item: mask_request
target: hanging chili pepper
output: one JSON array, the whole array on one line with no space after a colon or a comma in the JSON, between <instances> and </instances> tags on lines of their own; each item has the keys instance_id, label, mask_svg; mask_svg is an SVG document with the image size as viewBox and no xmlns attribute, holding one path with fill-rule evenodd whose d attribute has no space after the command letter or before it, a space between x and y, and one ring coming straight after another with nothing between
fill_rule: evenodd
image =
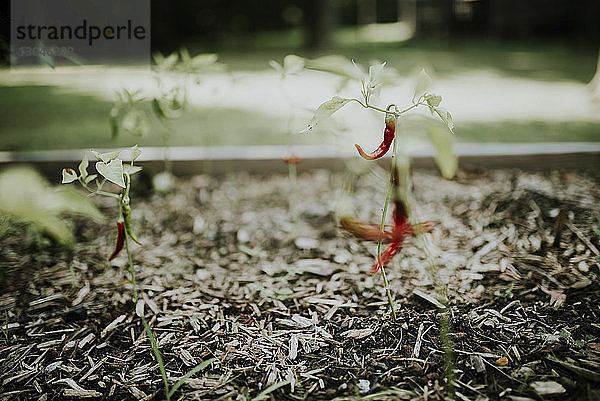
<instances>
[{"instance_id":1,"label":"hanging chili pepper","mask_svg":"<svg viewBox=\"0 0 600 401\"><path fill-rule=\"evenodd\" d=\"M371 273L377 272L381 267L386 265L402 248L405 240L409 237L433 230L434 224L430 222L426 222L415 224L409 222L405 207L403 202L399 200L394 200L393 225L384 227L383 233L379 224L368 223L360 222L350 217L343 217L340 222L342 227L356 235L358 237L366 240L375 241L381 241L388 244L381 254L381 257L376 260L372 266Z\"/></svg>"},{"instance_id":2,"label":"hanging chili pepper","mask_svg":"<svg viewBox=\"0 0 600 401\"><path fill-rule=\"evenodd\" d=\"M128 202L123 201L122 204L122 211L124 219L125 230L126 230L128 236L139 245L142 245L133 232L131 218L131 210L130 206Z\"/></svg>"},{"instance_id":3,"label":"hanging chili pepper","mask_svg":"<svg viewBox=\"0 0 600 401\"><path fill-rule=\"evenodd\" d=\"M415 224L411 224L408 217L407 208L401 195L400 186L400 180L398 168L394 162L392 172L393 201L394 207L392 215L392 225L386 225L382 232L380 224L367 223L361 222L349 217L343 217L340 222L343 228L351 232L360 238L372 241L381 241L387 244L386 248L381 253L380 257L376 259L371 268L371 273L377 272L381 267L386 265L402 248L405 240L409 237L432 231L435 226L433 222L424 222Z\"/></svg>"},{"instance_id":4,"label":"hanging chili pepper","mask_svg":"<svg viewBox=\"0 0 600 401\"><path fill-rule=\"evenodd\" d=\"M122 249L124 245L125 237L125 233L124 222L122 219L117 222L117 228L118 230L117 235L117 239L114 251L111 255L108 260L110 261L116 257L120 252Z\"/></svg>"},{"instance_id":5,"label":"hanging chili pepper","mask_svg":"<svg viewBox=\"0 0 600 401\"><path fill-rule=\"evenodd\" d=\"M302 160L301 157L300 157L296 155L293 155L283 159L283 161L287 164L292 163L296 164L300 162Z\"/></svg>"},{"instance_id":6,"label":"hanging chili pepper","mask_svg":"<svg viewBox=\"0 0 600 401\"><path fill-rule=\"evenodd\" d=\"M355 146L362 157L368 160L374 160L380 158L386 154L390 147L393 141L395 135L396 123L396 118L394 114L388 113L385 119L386 126L384 130L384 137L382 142L376 150L369 154L365 153L361 147L356 143Z\"/></svg>"}]
</instances>

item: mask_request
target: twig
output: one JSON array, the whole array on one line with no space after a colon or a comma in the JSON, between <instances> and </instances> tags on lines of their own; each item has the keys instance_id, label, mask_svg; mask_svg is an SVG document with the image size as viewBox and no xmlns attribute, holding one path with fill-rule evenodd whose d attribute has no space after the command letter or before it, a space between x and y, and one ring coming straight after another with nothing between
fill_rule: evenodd
<instances>
[{"instance_id":1,"label":"twig","mask_svg":"<svg viewBox=\"0 0 600 401\"><path fill-rule=\"evenodd\" d=\"M565 222L566 226L572 231L573 231L580 240L597 256L600 257L600 252L591 242L575 225L570 222Z\"/></svg>"},{"instance_id":2,"label":"twig","mask_svg":"<svg viewBox=\"0 0 600 401\"><path fill-rule=\"evenodd\" d=\"M418 358L420 351L422 343L422 339L424 327L424 323L421 323L419 327L417 336L412 355L413 355L414 358Z\"/></svg>"}]
</instances>

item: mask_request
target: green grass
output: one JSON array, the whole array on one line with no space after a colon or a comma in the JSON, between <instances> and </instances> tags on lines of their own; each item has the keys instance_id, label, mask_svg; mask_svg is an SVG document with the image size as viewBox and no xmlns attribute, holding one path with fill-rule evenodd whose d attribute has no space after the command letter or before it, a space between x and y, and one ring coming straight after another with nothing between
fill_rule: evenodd
<instances>
[{"instance_id":1,"label":"green grass","mask_svg":"<svg viewBox=\"0 0 600 401\"><path fill-rule=\"evenodd\" d=\"M362 63L377 59L386 60L402 73L408 73L422 66L429 66L440 76L480 69L492 70L502 75L550 81L565 80L588 82L594 74L598 50L594 48L580 48L562 43L530 43L508 44L480 39L436 41L412 40L401 43L376 44L359 42L353 29L342 29L336 33L337 52ZM0 105L3 115L0 121L0 150L35 150L54 149L120 147L137 143L141 146L158 146L163 144L160 123L156 122L150 135L141 138L123 134L115 141L110 140L108 114L112 105L109 101L93 96L48 86L26 86L0 87ZM190 110L181 118L172 123L172 146L194 145L201 146L237 145L287 144L289 137L283 134L286 127L285 117L278 119L246 111L221 109ZM545 122L535 121L513 122L463 123L456 121L457 140L464 142L600 141L600 122ZM297 29L283 32L270 32L229 39L218 44L217 48L207 49L193 43L187 45L191 52L218 51L221 59L233 70L268 70L268 60L273 59L280 61L286 54L293 53L309 57L315 57L302 50L302 32ZM322 138L313 135L301 138L302 143L318 143Z\"/></svg>"},{"instance_id":2,"label":"green grass","mask_svg":"<svg viewBox=\"0 0 600 401\"><path fill-rule=\"evenodd\" d=\"M600 142L600 122L580 122L576 121L562 122L526 121L521 122L513 121L504 121L493 123L468 123L462 124L458 123L456 127L457 139L460 142L515 142L519 143L546 142Z\"/></svg>"},{"instance_id":3,"label":"green grass","mask_svg":"<svg viewBox=\"0 0 600 401\"><path fill-rule=\"evenodd\" d=\"M3 112L3 116L0 120L0 150L30 150L125 147L137 142L140 146L159 146L163 144L161 133L165 130L159 122L154 123L151 134L144 137L135 137L123 132L115 141L111 140L108 116L112 103L94 96L66 92L58 88L46 86L27 86L5 87L0 86L0 108ZM287 137L282 134L286 121L276 121L271 118L246 111L222 109L213 110L191 110L182 117L172 123L172 146L254 145L259 144L287 144Z\"/></svg>"},{"instance_id":4,"label":"green grass","mask_svg":"<svg viewBox=\"0 0 600 401\"><path fill-rule=\"evenodd\" d=\"M144 146L162 146L161 131L165 129L156 121L151 132L147 137L135 137L123 132L115 141L111 140L107 116L112 104L98 97L67 92L56 87L42 86L28 86L0 87L0 107L3 111L3 117L0 121L0 151L125 147L135 143ZM173 122L171 146L279 145L287 145L289 137L283 134L285 127L285 118L279 120L266 116L239 110L217 109L213 110L190 110L181 118ZM543 122L537 121L474 123L462 123L458 121L456 128L458 142L543 142L600 141L600 122ZM303 144L318 144L322 138L314 134L295 138Z\"/></svg>"}]
</instances>

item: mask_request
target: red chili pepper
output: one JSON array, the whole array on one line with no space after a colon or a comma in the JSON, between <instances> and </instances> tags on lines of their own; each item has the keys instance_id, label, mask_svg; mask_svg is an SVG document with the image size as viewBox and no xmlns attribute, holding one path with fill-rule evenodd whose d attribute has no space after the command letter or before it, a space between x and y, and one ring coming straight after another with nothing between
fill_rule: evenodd
<instances>
[{"instance_id":1,"label":"red chili pepper","mask_svg":"<svg viewBox=\"0 0 600 401\"><path fill-rule=\"evenodd\" d=\"M114 251L111 255L108 260L110 261L116 257L120 252L122 249L124 245L125 237L125 231L124 222L122 221L118 221L117 224L118 233L117 234L117 239Z\"/></svg>"},{"instance_id":2,"label":"red chili pepper","mask_svg":"<svg viewBox=\"0 0 600 401\"><path fill-rule=\"evenodd\" d=\"M302 159L299 156L293 155L289 157L283 159L284 162L288 164L291 163L295 163L295 164L299 163Z\"/></svg>"},{"instance_id":3,"label":"red chili pepper","mask_svg":"<svg viewBox=\"0 0 600 401\"><path fill-rule=\"evenodd\" d=\"M386 226L382 233L380 225L376 224L359 222L349 217L343 217L340 222L343 227L357 236L363 239L374 241L382 240L387 246L372 266L371 273L376 273L381 267L386 265L402 248L404 242L408 237L427 232L431 232L435 225L431 222L425 222L412 225L408 218L407 210L399 192L399 183L398 170L394 166L392 184L394 189L393 194L394 211L392 216L393 224Z\"/></svg>"},{"instance_id":4,"label":"red chili pepper","mask_svg":"<svg viewBox=\"0 0 600 401\"><path fill-rule=\"evenodd\" d=\"M390 147L393 141L395 133L396 126L396 122L395 115L391 114L387 114L385 119L386 125L384 132L384 137L382 142L376 150L369 154L365 153L361 147L356 143L355 146L362 157L368 160L374 160L380 158L386 154Z\"/></svg>"},{"instance_id":5,"label":"red chili pepper","mask_svg":"<svg viewBox=\"0 0 600 401\"><path fill-rule=\"evenodd\" d=\"M412 225L410 224L403 202L399 201L394 201L395 209L393 215L393 225L385 227L382 233L380 229L380 225L376 224L359 222L352 218L348 217L343 217L340 222L343 227L357 236L365 240L376 241L382 240L383 242L388 244L382 253L380 258L375 261L371 269L371 273L376 273L381 267L386 265L401 249L406 238L418 234L432 231L434 224L430 222L426 222Z\"/></svg>"}]
</instances>

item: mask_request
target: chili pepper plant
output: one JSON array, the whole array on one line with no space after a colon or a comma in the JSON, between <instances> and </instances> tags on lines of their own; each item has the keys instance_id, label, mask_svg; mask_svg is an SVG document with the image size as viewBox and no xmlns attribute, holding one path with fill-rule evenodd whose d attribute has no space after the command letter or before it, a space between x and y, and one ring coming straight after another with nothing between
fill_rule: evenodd
<instances>
[{"instance_id":1,"label":"chili pepper plant","mask_svg":"<svg viewBox=\"0 0 600 401\"><path fill-rule=\"evenodd\" d=\"M371 269L372 273L381 272L392 316L396 318L393 300L385 271L385 267L401 249L406 239L411 236L429 232L433 229L433 224L428 222L413 224L409 223L409 213L412 208L409 203L410 197L410 162L405 152L405 133L398 130L400 118L418 108L427 108L431 115L438 118L449 132L453 133L454 124L451 113L440 106L442 97L427 90L431 82L429 75L423 70L419 75L413 97L410 103L402 108L395 104L390 104L386 107L376 104L382 88L398 79L398 73L383 62L370 65L368 70L340 56L330 56L321 59L307 60L305 64L307 68L334 73L343 77L345 81L356 80L360 82L360 97L344 97L336 96L320 105L316 110L312 119L302 132L306 133L316 130L322 122L347 105L356 104L367 110L372 110L382 114L384 125L382 143L374 150L368 153L359 144L355 144L358 154L365 160L376 160L381 158L393 148L389 182L381 220L378 225L359 222L351 217L343 216L340 222L343 227L360 238L378 242L376 259ZM453 177L456 167L456 159L451 150L451 143L439 135L439 127L428 125L435 128L430 131L429 138L438 151L437 161L445 177ZM389 228L385 224L387 211L390 200L393 204L392 224ZM383 242L387 243L387 247L383 249Z\"/></svg>"},{"instance_id":2,"label":"chili pepper plant","mask_svg":"<svg viewBox=\"0 0 600 401\"><path fill-rule=\"evenodd\" d=\"M219 63L217 54L202 54L192 57L185 47L178 52L173 53L166 57L159 53L154 54L153 78L155 82L155 86L150 94L144 94L141 89L129 90L124 88L116 92L116 99L109 113L109 120L112 139L116 138L123 131L135 136L147 136L155 126L161 136L165 148L164 161L164 171L155 176L154 180L155 188L162 190L169 190L173 184L172 168L167 149L171 146L172 122L182 116L189 106L189 88L200 81L202 74L223 69L223 64ZM151 106L151 111L147 109L145 101L149 99Z\"/></svg>"},{"instance_id":3,"label":"chili pepper plant","mask_svg":"<svg viewBox=\"0 0 600 401\"><path fill-rule=\"evenodd\" d=\"M92 152L97 159L95 165L96 173L88 174L89 162L86 155L81 161L76 172L73 168L66 168L62 170L62 183L67 184L77 181L92 196L98 195L113 198L118 201L118 211L116 221L117 230L116 243L113 251L107 259L112 260L125 248L128 260L136 313L141 319L144 329L150 340L153 352L163 380L166 400L169 401L178 388L191 376L205 368L216 361L215 357L199 364L184 375L180 380L170 387L163 359L152 331L143 314L144 301L139 299L136 284L132 255L129 245L130 240L142 245L134 233L131 216L131 202L130 198L131 180L131 175L141 171L141 167L134 164L141 154L141 152L136 145L128 149L131 155L127 163L118 157L126 150L121 150L105 153ZM117 193L106 190L105 185L110 182L119 188Z\"/></svg>"},{"instance_id":4,"label":"chili pepper plant","mask_svg":"<svg viewBox=\"0 0 600 401\"><path fill-rule=\"evenodd\" d=\"M284 96L290 108L287 120L285 133L288 139L288 155L283 158L288 168L288 175L291 188L290 195L288 199L288 205L291 216L294 221L297 217L298 211L297 198L298 200L297 187L297 166L302 158L295 154L293 149L294 141L293 129L292 127L294 119L300 108L295 102L293 98L286 89L285 84L286 78L295 75L304 68L304 60L298 56L292 55L287 55L283 60L281 64L274 60L269 61L269 65L280 74L279 86L281 92Z\"/></svg>"},{"instance_id":5,"label":"chili pepper plant","mask_svg":"<svg viewBox=\"0 0 600 401\"><path fill-rule=\"evenodd\" d=\"M342 216L340 220L341 226L361 239L377 242L377 255L371 269L371 273L381 273L393 320L396 320L396 314L385 267L402 248L405 240L414 235L420 238L427 257L428 264L427 269L446 308L440 316L440 334L444 348L445 362L445 376L447 380L449 396L453 399L453 345L449 334L450 326L445 289L436 276L437 268L433 259L430 243L423 234L431 232L435 226L432 222L410 223L409 214L415 212L411 204L410 160L404 151L406 136L404 131L398 130L400 119L410 112L418 108L425 108L445 126L445 130L453 134L454 123L451 113L440 106L442 97L427 90L432 80L424 70L419 75L413 97L410 103L400 109L397 104L390 104L385 107L378 104L377 100L382 89L386 84L398 79L398 75L384 63L370 65L368 70L340 56L330 56L315 60L308 60L305 64L307 68L329 72L343 77L343 85L352 80L359 80L361 97L344 97L336 96L320 105L316 110L313 117L303 132L313 131L323 122L343 107L355 103L367 110L372 110L383 115L384 122L383 139L380 145L371 152L366 152L359 144L355 144L358 154L366 160L376 160L382 158L392 148L390 172L381 220L379 224L361 222L352 217ZM426 124L429 129L428 138L437 150L436 160L444 177L449 178L453 177L457 166L457 160L451 149L451 134L441 132L439 125ZM390 201L393 205L392 224L386 227L386 216ZM388 244L383 250L382 243Z\"/></svg>"}]
</instances>

